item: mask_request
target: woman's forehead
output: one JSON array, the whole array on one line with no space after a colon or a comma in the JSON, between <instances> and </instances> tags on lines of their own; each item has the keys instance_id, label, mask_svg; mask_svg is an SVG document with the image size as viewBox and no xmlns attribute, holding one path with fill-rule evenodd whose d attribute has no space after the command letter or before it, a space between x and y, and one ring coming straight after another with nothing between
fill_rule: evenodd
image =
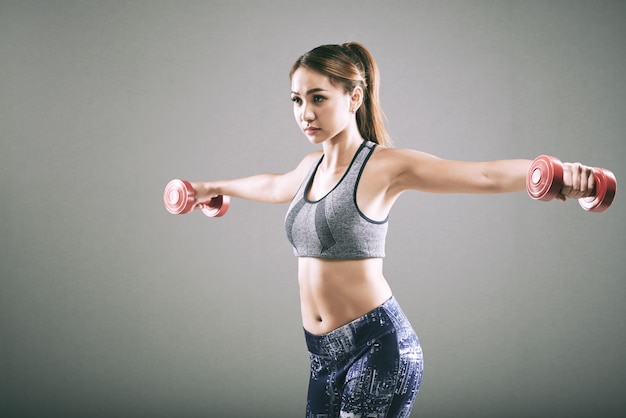
<instances>
[{"instance_id":1,"label":"woman's forehead","mask_svg":"<svg viewBox=\"0 0 626 418\"><path fill-rule=\"evenodd\" d=\"M322 89L328 91L337 89L337 87L332 84L328 76L322 74L316 71L301 67L294 72L291 82L291 87L292 93L301 94L307 94L308 91L315 89Z\"/></svg>"}]
</instances>

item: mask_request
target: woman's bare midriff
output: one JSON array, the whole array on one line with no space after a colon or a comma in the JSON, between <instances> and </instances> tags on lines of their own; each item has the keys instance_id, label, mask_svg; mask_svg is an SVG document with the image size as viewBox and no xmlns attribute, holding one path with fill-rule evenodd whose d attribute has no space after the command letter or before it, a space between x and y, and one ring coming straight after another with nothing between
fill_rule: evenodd
<instances>
[{"instance_id":1,"label":"woman's bare midriff","mask_svg":"<svg viewBox=\"0 0 626 418\"><path fill-rule=\"evenodd\" d=\"M318 335L327 333L360 317L379 306L392 296L392 292L382 272L382 259L376 258L357 260L336 260L306 257L300 257L298 263L298 269L303 327L309 332Z\"/></svg>"}]
</instances>

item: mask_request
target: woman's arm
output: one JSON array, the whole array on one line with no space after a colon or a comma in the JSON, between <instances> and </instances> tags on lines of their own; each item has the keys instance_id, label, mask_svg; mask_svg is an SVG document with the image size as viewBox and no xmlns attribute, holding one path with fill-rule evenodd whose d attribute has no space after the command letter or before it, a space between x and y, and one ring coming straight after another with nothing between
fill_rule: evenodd
<instances>
[{"instance_id":1,"label":"woman's arm","mask_svg":"<svg viewBox=\"0 0 626 418\"><path fill-rule=\"evenodd\" d=\"M482 162L470 162L441 159L431 155L413 150L390 149L384 151L390 153L387 164L394 166L390 189L395 189L398 193L409 189L440 193L497 193L526 191L526 176L533 161L519 159ZM567 197L574 198L586 197L591 195L594 186L593 169L578 163L564 163L563 187L559 199L563 200Z\"/></svg>"},{"instance_id":2,"label":"woman's arm","mask_svg":"<svg viewBox=\"0 0 626 418\"><path fill-rule=\"evenodd\" d=\"M301 183L312 165L319 157L320 153L316 152L308 155L303 159L295 169L283 174L261 174L243 178L208 182L193 182L192 185L196 193L196 204L193 208L203 208L202 202L206 202L217 195L224 195L262 202L273 203L284 203L288 202L292 199Z\"/></svg>"}]
</instances>

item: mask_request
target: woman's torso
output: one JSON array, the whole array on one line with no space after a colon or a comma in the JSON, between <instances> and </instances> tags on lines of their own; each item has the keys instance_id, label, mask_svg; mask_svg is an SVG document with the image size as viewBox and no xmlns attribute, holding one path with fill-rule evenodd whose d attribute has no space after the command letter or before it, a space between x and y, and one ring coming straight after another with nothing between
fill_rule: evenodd
<instances>
[{"instance_id":1,"label":"woman's torso","mask_svg":"<svg viewBox=\"0 0 626 418\"><path fill-rule=\"evenodd\" d=\"M356 259L350 258L316 256L313 250L314 255L300 254L298 265L298 277L300 290L302 317L304 328L314 334L323 334L346 324L379 306L393 294L383 274L383 263L381 254L365 256ZM381 149L377 146L371 153L372 158L366 159L362 167L354 167L362 172L356 184L355 204L364 217L372 222L371 228L384 227L386 233L386 223L375 219L385 219L391 205L397 196L388 197L387 193L386 182L380 172L379 159L373 158ZM314 171L310 182L305 180L303 192L308 204L314 204L321 201L345 181L346 175L340 170L333 175L324 176ZM384 248L384 235L378 234L382 239ZM371 232L375 237L377 232ZM361 228L370 226L366 224Z\"/></svg>"}]
</instances>

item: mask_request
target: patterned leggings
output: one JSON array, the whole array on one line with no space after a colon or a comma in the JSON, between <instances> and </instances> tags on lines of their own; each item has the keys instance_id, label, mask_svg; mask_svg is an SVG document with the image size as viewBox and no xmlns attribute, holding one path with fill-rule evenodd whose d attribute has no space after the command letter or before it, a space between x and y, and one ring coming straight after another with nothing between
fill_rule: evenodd
<instances>
[{"instance_id":1,"label":"patterned leggings","mask_svg":"<svg viewBox=\"0 0 626 418\"><path fill-rule=\"evenodd\" d=\"M323 335L315 335L304 330L311 363L311 367L306 418L392 418L408 418L421 383L423 370L423 357L418 338L394 297L390 297L384 304L350 323Z\"/></svg>"}]
</instances>

